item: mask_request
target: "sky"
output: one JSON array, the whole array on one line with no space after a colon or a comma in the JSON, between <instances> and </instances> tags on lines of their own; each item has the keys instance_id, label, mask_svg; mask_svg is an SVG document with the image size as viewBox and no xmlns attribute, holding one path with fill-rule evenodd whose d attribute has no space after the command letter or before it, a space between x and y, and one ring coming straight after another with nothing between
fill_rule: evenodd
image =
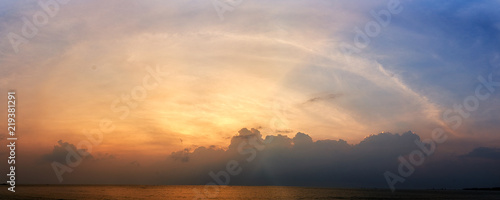
<instances>
[{"instance_id":1,"label":"sky","mask_svg":"<svg viewBox=\"0 0 500 200\"><path fill-rule=\"evenodd\" d=\"M17 168L19 182L29 184L206 184L212 182L233 185L282 185L397 188L440 188L491 187L500 185L500 126L500 26L499 1L409 1L259 0L117 1L33 0L13 1L1 0L0 6L0 91L5 95L0 104L7 105L7 91L16 90ZM7 145L7 114L0 115L1 139ZM401 173L400 166L409 161L412 174ZM0 151L1 157L8 157L9 150L4 146ZM229 172L233 161L238 162L234 175ZM7 171L8 165L2 164L0 170Z\"/></svg>"}]
</instances>

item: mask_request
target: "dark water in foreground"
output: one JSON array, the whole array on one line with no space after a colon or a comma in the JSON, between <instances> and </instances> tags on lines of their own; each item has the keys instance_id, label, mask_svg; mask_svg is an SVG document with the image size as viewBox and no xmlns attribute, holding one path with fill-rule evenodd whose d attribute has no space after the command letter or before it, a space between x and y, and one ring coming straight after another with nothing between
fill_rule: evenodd
<instances>
[{"instance_id":1,"label":"dark water in foreground","mask_svg":"<svg viewBox=\"0 0 500 200\"><path fill-rule=\"evenodd\" d=\"M204 193L205 186L21 186L16 187L16 193L9 192L6 186L1 187L0 195L0 199L90 199L94 200L115 199L156 199L189 200L194 199L197 195L206 199L282 199L290 200L297 199L418 199L500 199L500 191L474 191L452 190L399 190L392 194L389 190L365 189L346 189L324 188L289 187L273 186L232 186L218 187L218 192L212 188L208 190L206 194L214 195L208 198Z\"/></svg>"}]
</instances>

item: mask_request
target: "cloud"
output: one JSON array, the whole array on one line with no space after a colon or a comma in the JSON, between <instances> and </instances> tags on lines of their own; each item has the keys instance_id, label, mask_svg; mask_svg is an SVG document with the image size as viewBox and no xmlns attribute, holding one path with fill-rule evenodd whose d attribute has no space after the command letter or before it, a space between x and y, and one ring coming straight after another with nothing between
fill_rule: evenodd
<instances>
[{"instance_id":1,"label":"cloud","mask_svg":"<svg viewBox=\"0 0 500 200\"><path fill-rule=\"evenodd\" d=\"M263 137L259 130L243 128L231 138L231 142L225 149L215 146L188 148L161 156L152 157L147 163L139 162L137 158L129 159L125 156L114 157L109 159L93 159L92 162L84 161L73 173L65 174L66 183L149 184L186 185L195 184L205 184L219 180L226 181L222 175L227 169L228 163L236 162L242 171L235 175L230 175L227 181L228 185L277 185L351 187L370 187L387 188L387 183L383 175L384 172L389 171L397 173L400 156L407 158L412 151L420 149L418 145L422 142L418 135L410 131L401 134L383 133L370 135L357 144L350 144L344 140L314 140L309 134L298 132L292 137L278 134ZM415 168L415 173L398 186L398 188L434 188L492 187L500 184L500 180L493 177L499 177L500 157L499 149L480 147L465 155L436 154L425 158L424 164ZM43 156L44 161L64 161L68 148L77 151L74 145L60 140L51 153ZM51 183L53 174L34 171L30 174L49 174L29 183ZM100 155L101 158L110 158L110 155ZM479 160L470 158L484 158Z\"/></svg>"},{"instance_id":2,"label":"cloud","mask_svg":"<svg viewBox=\"0 0 500 200\"><path fill-rule=\"evenodd\" d=\"M181 151L172 152L170 156L170 158L171 158L177 161L178 160L184 162L188 162L189 160L189 149L185 149Z\"/></svg>"},{"instance_id":3,"label":"cloud","mask_svg":"<svg viewBox=\"0 0 500 200\"><path fill-rule=\"evenodd\" d=\"M344 94L329 93L331 94L328 94L316 97L310 99L305 102L304 103L304 104L316 102L316 101L327 100L335 99L343 95Z\"/></svg>"},{"instance_id":4,"label":"cloud","mask_svg":"<svg viewBox=\"0 0 500 200\"><path fill-rule=\"evenodd\" d=\"M496 160L500 160L500 148L499 148L480 147L476 148L467 154L462 157L475 158L480 158Z\"/></svg>"},{"instance_id":5,"label":"cloud","mask_svg":"<svg viewBox=\"0 0 500 200\"><path fill-rule=\"evenodd\" d=\"M232 160L236 160L242 169L241 174L230 177L229 185L288 185L311 186L364 187L387 187L383 173L388 170L396 171L399 163L398 156L407 157L412 151L420 149L417 144L422 142L419 136L410 131L402 134L382 133L372 135L367 137L358 144L349 144L343 140L314 140L307 134L299 132L292 138L282 135L267 136L264 140L257 129L248 129L244 128L239 131L237 135L233 136L230 144L226 150L199 147L191 151L187 149L173 153L164 165L164 171L156 183L163 184L177 184L180 179L183 184L205 184L214 180L209 176L210 172L216 173L226 169L226 164ZM449 160L440 161L424 167L429 169L416 169L424 171L432 171L455 159L461 159L456 157ZM409 178L409 184L418 187L425 187L433 184L425 183L413 184L422 180L417 174L415 177ZM479 165L475 170L483 168L492 168L485 165ZM465 168L455 173L462 173L470 169ZM499 181L491 181L487 183L496 183ZM422 176L432 176L427 173ZM443 187L450 183L445 182Z\"/></svg>"},{"instance_id":6,"label":"cloud","mask_svg":"<svg viewBox=\"0 0 500 200\"><path fill-rule=\"evenodd\" d=\"M76 152L78 156L83 155L88 155L83 158L86 159L94 159L94 157L85 149L77 149L73 144L59 140L57 145L55 145L51 153L43 155L42 157L42 161L49 162L53 162L66 163L68 154L72 152Z\"/></svg>"}]
</instances>

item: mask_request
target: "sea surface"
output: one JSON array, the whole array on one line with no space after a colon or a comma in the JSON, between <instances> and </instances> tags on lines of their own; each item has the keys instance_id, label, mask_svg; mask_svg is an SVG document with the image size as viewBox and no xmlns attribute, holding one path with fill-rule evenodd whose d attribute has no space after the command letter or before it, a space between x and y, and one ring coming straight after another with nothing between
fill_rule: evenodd
<instances>
[{"instance_id":1,"label":"sea surface","mask_svg":"<svg viewBox=\"0 0 500 200\"><path fill-rule=\"evenodd\" d=\"M288 200L303 199L417 199L493 199L500 200L500 191L475 191L453 190L398 190L393 193L389 190L381 189L347 189L325 188L299 187L265 186L225 186L221 187L217 186L210 187L200 186L93 186L56 186L50 185L44 186L24 185L16 186L16 193L8 191L6 186L1 187L0 195L0 199L43 199L89 199L94 200L117 199L121 200L128 199L156 199L191 200L197 197L200 199L225 199L250 200L284 199Z\"/></svg>"}]
</instances>

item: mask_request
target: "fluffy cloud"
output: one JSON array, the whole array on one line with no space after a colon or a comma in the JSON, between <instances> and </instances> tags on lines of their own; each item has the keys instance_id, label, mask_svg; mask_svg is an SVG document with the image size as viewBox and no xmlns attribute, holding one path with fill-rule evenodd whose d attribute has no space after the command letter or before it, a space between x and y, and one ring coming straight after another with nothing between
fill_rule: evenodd
<instances>
[{"instance_id":1,"label":"fluffy cloud","mask_svg":"<svg viewBox=\"0 0 500 200\"><path fill-rule=\"evenodd\" d=\"M153 164L146 164L124 157L117 157L107 154L97 154L82 161L81 165L75 167L73 172L64 174L64 183L107 184L167 184L178 185L189 184L226 183L230 185L283 185L306 186L363 187L371 187L388 188L383 173L389 171L397 173L399 163L398 156L407 158L411 151L417 150L421 140L418 135L410 131L402 134L382 133L368 136L358 144L350 144L343 140L314 140L308 134L299 132L292 138L282 135L262 136L259 130L243 128L232 139L227 149L214 146L189 148L174 152L162 157L157 157ZM398 188L436 188L493 187L500 184L498 179L500 163L499 149L479 147L464 155L433 155L426 157L424 164L415 168L415 173L406 179L404 183L398 184ZM84 153L85 150L75 148L71 143L59 141L50 153L42 156L43 163L39 163L25 172L21 169L24 174L30 175L19 180L25 183L58 183L50 164L53 160L64 163L69 151ZM228 174L228 165L238 173Z\"/></svg>"},{"instance_id":2,"label":"fluffy cloud","mask_svg":"<svg viewBox=\"0 0 500 200\"><path fill-rule=\"evenodd\" d=\"M187 149L172 153L165 162L161 163L159 169L160 174L155 182L161 184L178 184L180 179L183 184L204 184L219 181L233 185L285 185L356 187L388 187L383 174L387 170L397 171L399 156L407 157L413 150L418 150L421 143L420 137L411 131L402 134L382 133L367 137L358 144L349 144L343 140L320 140L314 141L309 135L299 132L292 138L282 135L267 136L264 140L257 129L241 129L238 134L231 139L231 143L226 150L211 148L200 147L191 151ZM464 182L459 184L448 181L441 181L443 174L448 178L468 180L484 179L480 186L493 186L500 183L497 179L482 177L482 170L499 175L493 171L494 167L500 165L498 161L474 163L474 161L460 156L451 156L446 159L435 159L431 156L426 158L424 165L417 167L415 175L408 178L407 184L402 184L401 187L419 187L423 188L440 187L469 187L475 185ZM498 158L498 150L486 148L479 148L472 151L468 156L480 156L492 159ZM236 161L242 172L234 176L230 176L228 181L223 175L228 163Z\"/></svg>"},{"instance_id":3,"label":"fluffy cloud","mask_svg":"<svg viewBox=\"0 0 500 200\"><path fill-rule=\"evenodd\" d=\"M85 149L77 149L76 146L67 142L63 142L62 140L58 140L58 145L55 145L51 153L49 154L44 155L42 158L43 161L52 162L66 163L68 158L68 153L71 152L77 153L78 157L82 157L81 155L86 155L82 158L86 159L94 159L94 157Z\"/></svg>"}]
</instances>

